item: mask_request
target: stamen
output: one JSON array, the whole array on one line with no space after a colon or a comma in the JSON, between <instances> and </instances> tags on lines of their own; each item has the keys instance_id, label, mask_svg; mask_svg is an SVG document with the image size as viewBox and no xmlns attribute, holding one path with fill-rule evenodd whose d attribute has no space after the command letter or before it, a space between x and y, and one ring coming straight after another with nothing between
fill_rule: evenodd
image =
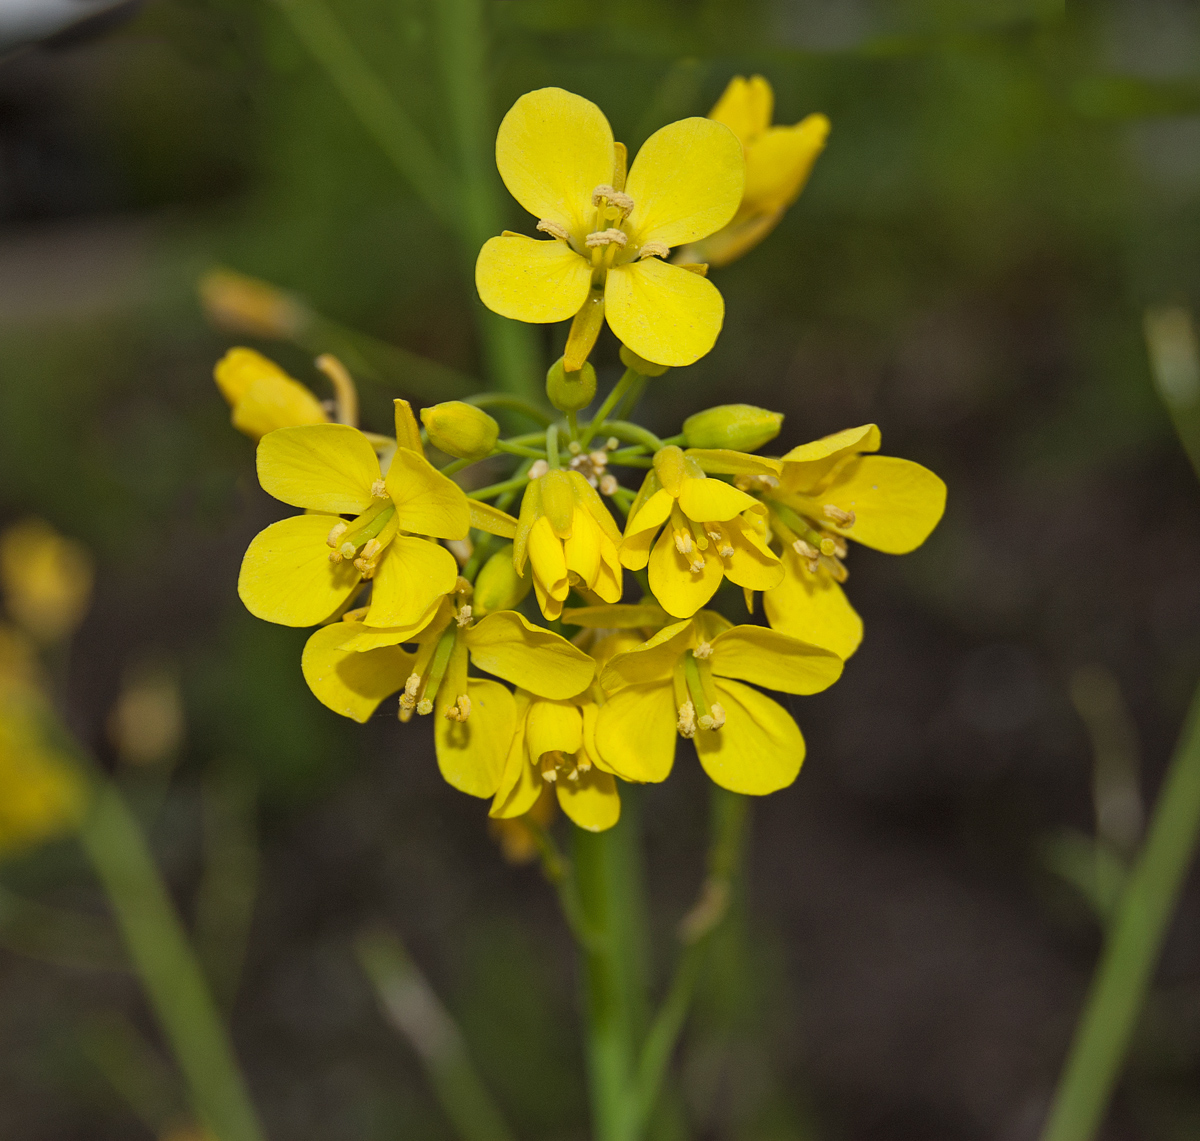
<instances>
[{"instance_id":1,"label":"stamen","mask_svg":"<svg viewBox=\"0 0 1200 1141\"><path fill-rule=\"evenodd\" d=\"M727 544L718 548L719 555L724 558L731 558L735 554L735 550L732 545Z\"/></svg>"},{"instance_id":2,"label":"stamen","mask_svg":"<svg viewBox=\"0 0 1200 1141\"><path fill-rule=\"evenodd\" d=\"M802 557L811 561L816 559L819 553L817 549L812 546L804 540L798 538L792 544L793 549Z\"/></svg>"},{"instance_id":3,"label":"stamen","mask_svg":"<svg viewBox=\"0 0 1200 1141\"><path fill-rule=\"evenodd\" d=\"M599 207L603 199L611 199L616 192L612 186L607 184L600 184L594 190L592 196L592 206Z\"/></svg>"},{"instance_id":4,"label":"stamen","mask_svg":"<svg viewBox=\"0 0 1200 1141\"><path fill-rule=\"evenodd\" d=\"M569 232L560 224L551 220L544 219L537 223L536 230L540 232L544 232L564 241L569 241Z\"/></svg>"},{"instance_id":5,"label":"stamen","mask_svg":"<svg viewBox=\"0 0 1200 1141\"><path fill-rule=\"evenodd\" d=\"M333 526L328 535L326 541L328 546L336 549L342 536L348 531L349 525L345 521L341 521Z\"/></svg>"},{"instance_id":6,"label":"stamen","mask_svg":"<svg viewBox=\"0 0 1200 1141\"><path fill-rule=\"evenodd\" d=\"M616 494L619 489L619 483L615 476L606 473L599 481L599 489L602 494L610 497Z\"/></svg>"},{"instance_id":7,"label":"stamen","mask_svg":"<svg viewBox=\"0 0 1200 1141\"><path fill-rule=\"evenodd\" d=\"M654 255L663 258L669 257L670 252L670 247L662 241L653 240L642 244L638 254L638 261Z\"/></svg>"},{"instance_id":8,"label":"stamen","mask_svg":"<svg viewBox=\"0 0 1200 1141\"><path fill-rule=\"evenodd\" d=\"M851 528L856 520L855 512L842 509L831 504L827 504L823 506L824 516L843 528Z\"/></svg>"},{"instance_id":9,"label":"stamen","mask_svg":"<svg viewBox=\"0 0 1200 1141\"><path fill-rule=\"evenodd\" d=\"M596 450L589 453L589 459L595 468L602 469L606 466L608 457L606 452L602 450Z\"/></svg>"},{"instance_id":10,"label":"stamen","mask_svg":"<svg viewBox=\"0 0 1200 1141\"><path fill-rule=\"evenodd\" d=\"M822 556L819 560L819 565L827 569L834 579L839 583L844 583L848 578L848 569L835 557L830 557Z\"/></svg>"},{"instance_id":11,"label":"stamen","mask_svg":"<svg viewBox=\"0 0 1200 1141\"><path fill-rule=\"evenodd\" d=\"M454 705L448 705L445 710L445 715L447 719L462 723L467 721L471 711L471 701L469 696L465 694L459 694Z\"/></svg>"},{"instance_id":12,"label":"stamen","mask_svg":"<svg viewBox=\"0 0 1200 1141\"><path fill-rule=\"evenodd\" d=\"M615 244L622 248L627 245L628 237L621 229L610 228L603 231L588 234L585 240L586 246L590 248L606 247L611 244Z\"/></svg>"},{"instance_id":13,"label":"stamen","mask_svg":"<svg viewBox=\"0 0 1200 1141\"><path fill-rule=\"evenodd\" d=\"M703 556L697 552L692 560L690 564L690 570L694 573L699 573L703 571L706 565L705 561Z\"/></svg>"},{"instance_id":14,"label":"stamen","mask_svg":"<svg viewBox=\"0 0 1200 1141\"><path fill-rule=\"evenodd\" d=\"M433 700L427 697L421 699L417 704L416 709L417 713L422 716L430 714L433 709Z\"/></svg>"},{"instance_id":15,"label":"stamen","mask_svg":"<svg viewBox=\"0 0 1200 1141\"><path fill-rule=\"evenodd\" d=\"M461 607L456 616L456 620L457 624L460 628L464 628L470 625L472 618L472 606L468 604Z\"/></svg>"},{"instance_id":16,"label":"stamen","mask_svg":"<svg viewBox=\"0 0 1200 1141\"><path fill-rule=\"evenodd\" d=\"M384 480L381 478L373 481L371 488L371 494L373 498L385 499L389 497Z\"/></svg>"},{"instance_id":17,"label":"stamen","mask_svg":"<svg viewBox=\"0 0 1200 1141\"><path fill-rule=\"evenodd\" d=\"M711 656L713 649L711 643L707 641L702 641L694 650L694 656L698 659L706 659Z\"/></svg>"},{"instance_id":18,"label":"stamen","mask_svg":"<svg viewBox=\"0 0 1200 1141\"><path fill-rule=\"evenodd\" d=\"M721 703L713 702L710 708L713 724L712 729L721 729L724 725L726 721L726 714Z\"/></svg>"},{"instance_id":19,"label":"stamen","mask_svg":"<svg viewBox=\"0 0 1200 1141\"><path fill-rule=\"evenodd\" d=\"M547 461L543 459L537 459L531 466L528 473L528 478L532 481L540 478L546 474L549 470L549 466Z\"/></svg>"},{"instance_id":20,"label":"stamen","mask_svg":"<svg viewBox=\"0 0 1200 1141\"><path fill-rule=\"evenodd\" d=\"M690 700L679 706L677 722L677 730L680 735L686 738L693 738L696 730L695 708Z\"/></svg>"},{"instance_id":21,"label":"stamen","mask_svg":"<svg viewBox=\"0 0 1200 1141\"><path fill-rule=\"evenodd\" d=\"M692 536L688 530L681 528L677 528L674 532L674 542L677 550L681 555L686 556L690 555L693 550L693 545Z\"/></svg>"}]
</instances>

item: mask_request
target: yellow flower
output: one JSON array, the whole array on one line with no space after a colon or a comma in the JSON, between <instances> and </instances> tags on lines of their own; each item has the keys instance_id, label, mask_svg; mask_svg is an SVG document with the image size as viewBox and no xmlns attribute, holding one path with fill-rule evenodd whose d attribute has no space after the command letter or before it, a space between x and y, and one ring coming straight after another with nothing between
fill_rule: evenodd
<instances>
[{"instance_id":1,"label":"yellow flower","mask_svg":"<svg viewBox=\"0 0 1200 1141\"><path fill-rule=\"evenodd\" d=\"M699 261L722 267L748 252L772 231L802 191L829 134L830 122L823 114L811 114L793 126L771 126L774 96L769 82L761 76L745 77L733 77L709 117L728 126L740 140L745 152L746 176L743 200L733 220L720 231L680 252L679 260Z\"/></svg>"},{"instance_id":2,"label":"yellow flower","mask_svg":"<svg viewBox=\"0 0 1200 1141\"><path fill-rule=\"evenodd\" d=\"M701 275L666 262L672 247L699 240L721 228L735 215L744 189L744 163L737 139L728 128L710 119L690 118L665 126L646 141L625 178L625 152L600 109L588 100L558 88L546 88L522 95L504 118L496 140L497 165L507 188L552 240L539 241L512 232L490 239L481 250L476 267L476 286L485 305L501 315L526 322L549 323L575 317L565 367L574 372L584 363L604 318L621 341L645 360L668 366L689 365L710 350L721 327L725 307L719 291Z\"/></svg>"},{"instance_id":3,"label":"yellow flower","mask_svg":"<svg viewBox=\"0 0 1200 1141\"><path fill-rule=\"evenodd\" d=\"M595 662L561 636L533 625L515 611L499 611L474 622L464 593L443 599L433 620L420 629L374 629L358 621L336 622L318 629L309 639L302 658L303 673L312 691L329 709L364 723L385 698L401 690L400 719L436 712L435 741L440 771L449 784L479 798L493 796L499 786L516 729L517 711L511 692L497 681L467 676L469 663L543 698L562 701L589 687L595 674ZM404 649L402 643L416 643L415 653Z\"/></svg>"},{"instance_id":4,"label":"yellow flower","mask_svg":"<svg viewBox=\"0 0 1200 1141\"><path fill-rule=\"evenodd\" d=\"M236 347L229 350L215 366L214 377L219 388L232 410L232 422L235 428L255 440L278 428L326 423L330 418L322 404L310 390L292 378L271 360L250 348Z\"/></svg>"},{"instance_id":5,"label":"yellow flower","mask_svg":"<svg viewBox=\"0 0 1200 1141\"><path fill-rule=\"evenodd\" d=\"M514 567L523 577L527 560L531 567L536 596L543 615L550 620L558 618L572 584L608 602L616 602L622 594L622 574L617 548L621 535L595 489L578 471L552 470L529 483L524 494L514 546Z\"/></svg>"},{"instance_id":6,"label":"yellow flower","mask_svg":"<svg viewBox=\"0 0 1200 1141\"><path fill-rule=\"evenodd\" d=\"M546 785L553 786L560 808L577 826L590 831L603 831L618 823L621 802L612 771L602 759L596 746L597 703L587 694L568 700L551 701L517 690L517 725L500 784L489 815L502 819L522 816L534 806Z\"/></svg>"},{"instance_id":7,"label":"yellow flower","mask_svg":"<svg viewBox=\"0 0 1200 1141\"><path fill-rule=\"evenodd\" d=\"M923 466L901 458L866 455L879 449L882 435L874 424L846 430L794 449L784 456L777 487L760 477L743 477L741 483L763 497L770 512L770 527L781 543L785 573L782 583L764 594L764 610L772 627L830 649L846 659L861 643L863 624L839 585L848 577L844 563L848 538L889 554L905 554L923 543L943 515L946 497L945 482Z\"/></svg>"},{"instance_id":8,"label":"yellow flower","mask_svg":"<svg viewBox=\"0 0 1200 1141\"><path fill-rule=\"evenodd\" d=\"M57 642L71 634L82 620L90 602L93 578L91 554L82 545L61 535L44 521L31 519L9 526L0 537L0 581L9 613L28 633L43 643Z\"/></svg>"},{"instance_id":9,"label":"yellow flower","mask_svg":"<svg viewBox=\"0 0 1200 1141\"><path fill-rule=\"evenodd\" d=\"M211 323L230 331L263 338L288 340L297 338L312 324L313 315L297 297L265 281L223 268L214 268L203 275L198 283L201 302Z\"/></svg>"},{"instance_id":10,"label":"yellow flower","mask_svg":"<svg viewBox=\"0 0 1200 1141\"><path fill-rule=\"evenodd\" d=\"M371 602L365 620L370 626L405 627L430 618L439 598L454 589L459 569L450 551L426 538L463 539L472 521L472 509L463 491L411 447L397 447L384 475L373 446L360 431L345 425L324 424L281 428L261 438L256 459L260 483L270 495L308 512L270 525L251 542L242 564L237 590L248 609L259 618L289 626L309 626L325 621L351 599L366 579L372 582Z\"/></svg>"},{"instance_id":11,"label":"yellow flower","mask_svg":"<svg viewBox=\"0 0 1200 1141\"><path fill-rule=\"evenodd\" d=\"M663 781L673 766L676 734L694 739L701 764L715 783L736 792L759 796L788 786L798 774L805 752L804 740L789 712L744 682L795 694L813 694L826 688L839 678L843 662L834 653L760 626L733 626L722 617L706 610L692 619L667 626L637 648L615 655L602 670L600 684L608 695L597 716L596 741L599 755L620 778L632 781Z\"/></svg>"},{"instance_id":12,"label":"yellow flower","mask_svg":"<svg viewBox=\"0 0 1200 1141\"><path fill-rule=\"evenodd\" d=\"M778 469L775 462L721 449L684 451L673 445L660 449L630 512L620 550L621 563L636 571L649 564L649 583L652 593L667 612L678 617L691 617L711 599L725 577L749 590L768 590L781 582L783 571L762 530L762 506L754 497L724 481L707 477L703 465L718 472L737 471L769 474Z\"/></svg>"}]
</instances>

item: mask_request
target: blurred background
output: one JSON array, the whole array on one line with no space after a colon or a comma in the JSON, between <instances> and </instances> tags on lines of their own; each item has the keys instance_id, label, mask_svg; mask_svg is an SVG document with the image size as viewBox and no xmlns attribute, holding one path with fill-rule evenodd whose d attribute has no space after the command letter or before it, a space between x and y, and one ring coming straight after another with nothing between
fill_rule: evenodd
<instances>
[{"instance_id":1,"label":"blurred background","mask_svg":"<svg viewBox=\"0 0 1200 1141\"><path fill-rule=\"evenodd\" d=\"M869 420L881 425L885 451L929 465L950 485L947 517L922 550L901 560L856 547L848 565L867 638L832 691L791 703L809 744L796 786L756 805L746 891L709 964L671 1093L692 1137L752 1141L1022 1141L1036 1137L1098 949L1113 886L1159 784L1200 666L1200 489L1155 392L1142 331L1146 307L1200 303L1200 9L1185 0L1109 0L1064 12L1051 0L487 0L492 124L522 91L555 83L598 101L631 151L663 122L708 110L733 74L764 73L776 88L776 122L825 111L834 127L806 192L767 242L714 278L728 303L725 332L710 357L652 383L646 421L665 435L705 404L741 399L786 412L781 448ZM258 490L252 443L232 430L211 367L231 343L251 343L323 393L309 350L216 330L205 320L196 282L220 264L290 289L323 317L467 374L484 375L471 277L456 239L413 195L270 0L148 0L111 9L65 0L22 26L14 4L0 64L0 526L35 515L91 548L97 562L94 604L62 665L72 727L122 779L196 939L270 1134L295 1141L444 1140L454 1136L407 1041L387 1026L353 952L360 932L382 925L398 934L461 1028L479 1067L521 1139L583 1139L588 1133L574 949L537 867L509 864L486 826L486 807L441 782L426 725L401 726L383 711L364 728L330 714L307 691L298 665L305 634L253 620L234 590L242 550L261 526L290 512ZM152 1137L178 1106L181 1087L134 979L122 969L100 889L71 841L11 855L0 867L0 1134L29 1141ZM1176 920L1105 1137L1170 1140L1200 1131L1200 888L1192 882ZM450 153L450 86L432 45L436 0L338 0L337 18L439 151ZM707 787L688 748L669 781L628 800L645 821L656 979L702 874ZM387 430L390 396L432 394L363 380L364 427ZM603 383L619 375L615 343L606 332L596 353ZM538 330L544 368L566 334ZM506 225L529 232L529 219L505 196ZM59 908L89 922L63 934Z\"/></svg>"}]
</instances>

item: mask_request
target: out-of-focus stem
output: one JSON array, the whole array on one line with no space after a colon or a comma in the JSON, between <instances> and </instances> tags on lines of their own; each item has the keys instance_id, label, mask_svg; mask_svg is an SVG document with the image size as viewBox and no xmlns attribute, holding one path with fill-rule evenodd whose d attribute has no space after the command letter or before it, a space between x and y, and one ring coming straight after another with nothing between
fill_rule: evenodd
<instances>
[{"instance_id":1,"label":"out-of-focus stem","mask_svg":"<svg viewBox=\"0 0 1200 1141\"><path fill-rule=\"evenodd\" d=\"M107 779L98 779L90 809L80 829L81 842L110 900L133 961L160 1024L184 1076L196 1115L220 1141L263 1141L263 1135L234 1056L231 1043L174 906L167 892L141 830L117 789Z\"/></svg>"},{"instance_id":2,"label":"out-of-focus stem","mask_svg":"<svg viewBox=\"0 0 1200 1141\"><path fill-rule=\"evenodd\" d=\"M1194 696L1142 848L1121 899L1076 1032L1041 1141L1087 1141L1094 1136L1103 1119L1162 946L1200 831L1200 688Z\"/></svg>"},{"instance_id":3,"label":"out-of-focus stem","mask_svg":"<svg viewBox=\"0 0 1200 1141\"><path fill-rule=\"evenodd\" d=\"M1178 435L1196 473L1200 478L1200 347L1190 312L1183 307L1167 306L1148 309L1143 320L1152 374L1157 391L1172 418Z\"/></svg>"},{"instance_id":4,"label":"out-of-focus stem","mask_svg":"<svg viewBox=\"0 0 1200 1141\"><path fill-rule=\"evenodd\" d=\"M457 225L463 243L466 267L473 279L475 261L483 244L502 230L498 180L494 160L492 115L488 90L488 41L482 0L441 0L433 6L438 20L438 42L445 95L452 123L459 180L460 212ZM501 389L528 398L536 398L540 380L536 342L531 327L502 317L486 309L476 297L475 305L490 373Z\"/></svg>"},{"instance_id":5,"label":"out-of-focus stem","mask_svg":"<svg viewBox=\"0 0 1200 1141\"><path fill-rule=\"evenodd\" d=\"M363 936L358 943L359 960L374 986L382 1009L390 1024L404 1036L414 1048L445 1111L462 1141L513 1141L512 1134L471 1061L457 1026L397 938L384 932Z\"/></svg>"}]
</instances>

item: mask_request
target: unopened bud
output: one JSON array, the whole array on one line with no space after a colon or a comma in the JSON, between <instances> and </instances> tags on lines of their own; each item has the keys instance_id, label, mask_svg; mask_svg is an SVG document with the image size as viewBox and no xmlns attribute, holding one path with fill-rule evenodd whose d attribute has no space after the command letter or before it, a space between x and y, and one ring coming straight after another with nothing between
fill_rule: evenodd
<instances>
[{"instance_id":1,"label":"unopened bud","mask_svg":"<svg viewBox=\"0 0 1200 1141\"><path fill-rule=\"evenodd\" d=\"M493 449L499 434L499 427L496 420L481 409L461 401L449 401L423 408L420 413L420 418L428 433L430 443L441 451L458 458L478 459L488 455Z\"/></svg>"},{"instance_id":2,"label":"unopened bud","mask_svg":"<svg viewBox=\"0 0 1200 1141\"><path fill-rule=\"evenodd\" d=\"M596 374L593 366L585 361L579 370L567 373L564 366L564 359L560 358L550 368L547 373L546 386L547 397L554 408L564 412L576 412L586 407L594 398L596 387Z\"/></svg>"},{"instance_id":3,"label":"unopened bud","mask_svg":"<svg viewBox=\"0 0 1200 1141\"><path fill-rule=\"evenodd\" d=\"M532 586L532 576L527 575L523 578L516 573L513 558L513 544L509 543L492 555L479 572L475 582L475 592L473 598L474 612L480 615L497 611L515 609L523 600Z\"/></svg>"},{"instance_id":4,"label":"unopened bud","mask_svg":"<svg viewBox=\"0 0 1200 1141\"><path fill-rule=\"evenodd\" d=\"M722 448L748 452L756 450L779 434L784 415L747 404L731 404L709 408L691 416L683 423L683 432L688 446L696 448Z\"/></svg>"}]
</instances>

